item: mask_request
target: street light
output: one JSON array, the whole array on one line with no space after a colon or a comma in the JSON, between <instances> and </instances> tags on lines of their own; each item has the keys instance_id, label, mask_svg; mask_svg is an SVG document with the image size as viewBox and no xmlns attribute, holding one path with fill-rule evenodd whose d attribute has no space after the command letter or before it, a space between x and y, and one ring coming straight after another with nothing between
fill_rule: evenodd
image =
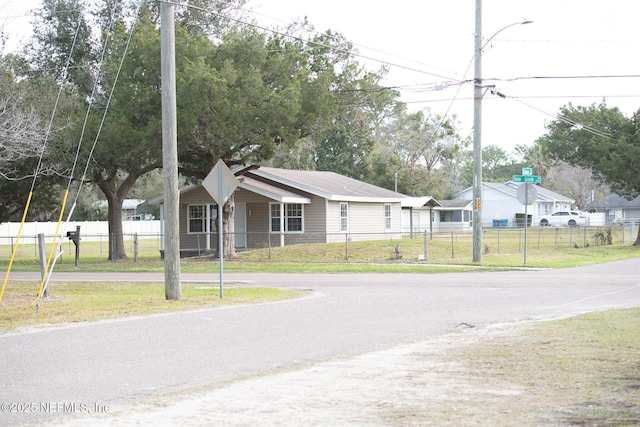
<instances>
[{"instance_id":1,"label":"street light","mask_svg":"<svg viewBox=\"0 0 640 427\"><path fill-rule=\"evenodd\" d=\"M482 219L481 215L482 183L482 146L481 139L482 105L483 90L482 81L482 71L481 62L482 50L496 35L508 28L517 25L529 24L533 21L526 20L510 24L501 29L488 38L484 44L482 42L482 25L481 0L476 0L475 23L474 64L474 104L473 149L473 216L472 220L473 232L473 262L478 263L482 262Z\"/></svg>"}]
</instances>

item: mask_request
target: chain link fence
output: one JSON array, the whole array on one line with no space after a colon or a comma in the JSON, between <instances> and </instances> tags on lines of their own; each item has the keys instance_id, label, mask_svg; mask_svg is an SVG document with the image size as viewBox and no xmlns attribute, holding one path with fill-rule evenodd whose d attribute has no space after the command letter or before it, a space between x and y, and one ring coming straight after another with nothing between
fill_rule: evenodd
<instances>
[{"instance_id":1,"label":"chain link fence","mask_svg":"<svg viewBox=\"0 0 640 427\"><path fill-rule=\"evenodd\" d=\"M430 232L426 231L416 231L403 235L397 233L359 233L319 234L307 233L295 235L272 233L241 233L231 236L236 243L237 261L257 262L266 261L291 262L378 262L398 260L448 262L471 257L473 239L472 233L465 231ZM524 251L525 239L528 251L544 251L605 245L630 244L636 241L639 221L629 221L618 225L590 227L528 227L525 234L525 228L484 228L482 244L485 254L507 254ZM123 235L125 250L129 258L146 260L161 259L163 255L163 236L158 233L128 233ZM218 237L216 233L181 235L183 257L213 257L217 248ZM80 236L79 258L108 259L109 245L116 241L107 234L88 234ZM22 236L16 251L16 258L38 258L38 236ZM75 244L70 238L62 237L56 239L64 258L73 259L76 250ZM13 250L14 237L8 236L8 244L0 245L0 259L8 260ZM54 236L45 236L45 241L52 242ZM295 249L283 251L282 247ZM188 240L192 244L184 246Z\"/></svg>"}]
</instances>

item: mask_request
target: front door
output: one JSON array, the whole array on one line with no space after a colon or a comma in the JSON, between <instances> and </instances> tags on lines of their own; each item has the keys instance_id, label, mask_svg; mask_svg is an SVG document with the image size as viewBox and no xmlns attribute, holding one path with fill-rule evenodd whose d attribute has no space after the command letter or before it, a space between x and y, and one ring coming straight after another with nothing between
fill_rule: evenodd
<instances>
[{"instance_id":1,"label":"front door","mask_svg":"<svg viewBox=\"0 0 640 427\"><path fill-rule=\"evenodd\" d=\"M246 228L247 230L246 217L246 203L236 203L235 207L234 218L234 240L235 248L239 249L243 249L247 247Z\"/></svg>"}]
</instances>

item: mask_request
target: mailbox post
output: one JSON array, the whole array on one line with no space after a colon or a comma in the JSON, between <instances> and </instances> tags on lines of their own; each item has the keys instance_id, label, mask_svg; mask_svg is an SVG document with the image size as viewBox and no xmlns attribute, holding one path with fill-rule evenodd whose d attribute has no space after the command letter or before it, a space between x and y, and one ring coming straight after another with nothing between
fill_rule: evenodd
<instances>
[{"instance_id":1,"label":"mailbox post","mask_svg":"<svg viewBox=\"0 0 640 427\"><path fill-rule=\"evenodd\" d=\"M74 243L75 247L75 266L78 267L79 263L79 257L80 235L80 226L77 226L75 231L68 231L67 233L67 237Z\"/></svg>"}]
</instances>

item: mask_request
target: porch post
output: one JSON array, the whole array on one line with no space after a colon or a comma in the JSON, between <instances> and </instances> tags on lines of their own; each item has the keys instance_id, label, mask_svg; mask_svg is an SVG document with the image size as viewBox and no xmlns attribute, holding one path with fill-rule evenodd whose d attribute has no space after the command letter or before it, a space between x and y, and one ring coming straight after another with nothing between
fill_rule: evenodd
<instances>
[{"instance_id":1,"label":"porch post","mask_svg":"<svg viewBox=\"0 0 640 427\"><path fill-rule=\"evenodd\" d=\"M165 231L164 210L164 204L165 203L161 204L160 213L160 248L163 252L165 248L165 236L164 229Z\"/></svg>"},{"instance_id":2,"label":"porch post","mask_svg":"<svg viewBox=\"0 0 640 427\"><path fill-rule=\"evenodd\" d=\"M211 250L211 231L212 233L211 226L211 204L207 203L205 206L206 211L205 214L205 231L206 235L205 244L205 248L207 252Z\"/></svg>"},{"instance_id":3,"label":"porch post","mask_svg":"<svg viewBox=\"0 0 640 427\"><path fill-rule=\"evenodd\" d=\"M284 203L280 203L280 246L283 247L285 246L284 235L285 217L284 219L285 211L285 207Z\"/></svg>"}]
</instances>

